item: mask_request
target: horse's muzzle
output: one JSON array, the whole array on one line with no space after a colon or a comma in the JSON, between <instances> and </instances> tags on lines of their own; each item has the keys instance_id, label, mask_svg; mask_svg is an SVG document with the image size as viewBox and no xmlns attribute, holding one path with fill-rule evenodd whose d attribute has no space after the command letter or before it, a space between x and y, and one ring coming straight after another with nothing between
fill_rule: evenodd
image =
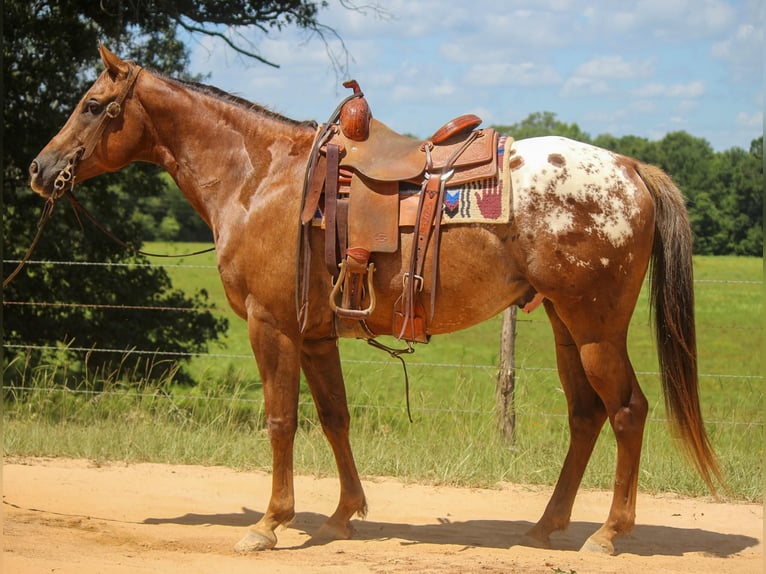
<instances>
[{"instance_id":1,"label":"horse's muzzle","mask_svg":"<svg viewBox=\"0 0 766 574\"><path fill-rule=\"evenodd\" d=\"M42 154L33 160L29 166L30 186L35 192L45 197L49 197L53 195L60 195L67 188L71 187L74 182L74 174L79 158L79 150L68 157L52 161L47 160L45 154Z\"/></svg>"},{"instance_id":2,"label":"horse's muzzle","mask_svg":"<svg viewBox=\"0 0 766 574\"><path fill-rule=\"evenodd\" d=\"M29 165L29 186L37 193L46 197L50 195L53 188L52 184L49 190L46 190L43 181L42 174L42 170L37 160L35 159Z\"/></svg>"}]
</instances>

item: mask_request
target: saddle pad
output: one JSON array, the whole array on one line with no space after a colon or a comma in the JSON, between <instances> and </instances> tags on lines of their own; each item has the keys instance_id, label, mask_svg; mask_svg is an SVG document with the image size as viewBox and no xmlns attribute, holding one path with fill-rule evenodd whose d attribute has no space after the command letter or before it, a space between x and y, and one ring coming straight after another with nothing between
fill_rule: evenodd
<instances>
[{"instance_id":1,"label":"saddle pad","mask_svg":"<svg viewBox=\"0 0 766 574\"><path fill-rule=\"evenodd\" d=\"M508 223L511 218L512 192L510 162L511 157L514 153L514 139L509 136L500 136L498 140L498 176L454 187L448 187L445 191L445 203L442 215L442 225L453 223ZM412 183L400 182L399 187L399 226L414 226L418 207L420 186ZM324 228L324 218L322 210L318 208L313 219L313 225Z\"/></svg>"},{"instance_id":2,"label":"saddle pad","mask_svg":"<svg viewBox=\"0 0 766 574\"><path fill-rule=\"evenodd\" d=\"M512 190L509 164L511 155L513 155L513 138L501 135L498 141L498 176L464 184L454 187L447 187L445 191L445 203L442 214L442 225L452 223L507 223L511 217ZM408 183L401 183L399 189L400 209L399 226L414 226L419 198L420 186Z\"/></svg>"}]
</instances>

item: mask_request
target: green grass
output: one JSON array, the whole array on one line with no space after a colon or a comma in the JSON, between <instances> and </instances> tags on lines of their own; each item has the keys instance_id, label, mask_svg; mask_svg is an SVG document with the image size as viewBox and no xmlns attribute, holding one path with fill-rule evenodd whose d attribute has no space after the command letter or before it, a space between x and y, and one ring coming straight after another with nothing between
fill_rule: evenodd
<instances>
[{"instance_id":1,"label":"green grass","mask_svg":"<svg viewBox=\"0 0 766 574\"><path fill-rule=\"evenodd\" d=\"M513 446L504 444L495 428L494 397L499 348L500 316L463 332L437 337L408 358L414 425L406 419L403 370L397 361L357 340L340 341L352 417L352 443L360 472L365 475L391 475L410 480L488 487L500 481L551 485L555 481L567 447L566 403L556 375L551 332L543 311L528 316L519 314L516 375L517 437ZM265 431L258 374L249 349L245 322L229 312L211 253L176 262L188 268L165 263L176 286L188 291L206 288L218 310L230 318L230 330L223 344L210 351L223 356L194 358L189 368L199 382L195 388L178 388L169 379L162 391L124 392L122 381L115 381L113 392L95 396L52 390L42 369L27 400L5 410L5 445L7 453L226 465L241 468L270 468L270 449ZM730 281L762 281L761 258L697 257L695 263L701 401L713 445L720 457L730 497L747 500L762 500L763 452L763 381L760 360L763 331L761 316L762 285ZM630 334L631 356L651 405L639 483L642 490L701 495L707 493L702 482L686 462L668 430L658 378L656 356L644 292L636 311ZM305 384L301 385L301 425L296 443L295 466L298 472L335 475L331 451L324 440ZM613 479L615 448L610 428L604 431L583 482L586 487L609 488ZM195 250L196 245L157 245L147 247L156 252Z\"/></svg>"}]
</instances>

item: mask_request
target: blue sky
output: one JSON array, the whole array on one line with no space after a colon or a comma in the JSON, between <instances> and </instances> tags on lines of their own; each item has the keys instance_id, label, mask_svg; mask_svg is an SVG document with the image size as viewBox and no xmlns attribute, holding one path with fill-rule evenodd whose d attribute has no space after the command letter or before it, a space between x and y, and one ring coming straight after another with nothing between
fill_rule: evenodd
<instances>
[{"instance_id":1,"label":"blue sky","mask_svg":"<svg viewBox=\"0 0 766 574\"><path fill-rule=\"evenodd\" d=\"M340 85L344 79L355 78L360 83L375 116L396 130L426 137L452 117L473 112L484 118L484 125L510 125L540 110L553 112L561 122L576 123L588 134L638 135L654 140L679 129L707 140L716 151L736 146L748 149L751 141L763 133L764 81L763 0L639 0L634 2L565 0L394 0L377 2L384 12L347 10L338 0L330 0L331 6L320 14L320 22L339 31L348 53L348 73L339 77L328 53L343 54L340 43L332 38L327 46L317 37L291 27L265 35L255 30L231 30L265 58L280 65L278 69L244 60L219 40L198 37L190 40L193 73L211 74L206 82L268 107L291 118L324 121L348 92ZM357 0L357 6L371 3L367 0Z\"/></svg>"}]
</instances>

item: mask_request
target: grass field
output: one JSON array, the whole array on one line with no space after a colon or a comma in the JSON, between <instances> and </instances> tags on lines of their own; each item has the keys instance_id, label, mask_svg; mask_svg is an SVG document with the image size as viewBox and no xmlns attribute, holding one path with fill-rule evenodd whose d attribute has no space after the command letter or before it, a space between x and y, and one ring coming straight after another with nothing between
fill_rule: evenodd
<instances>
[{"instance_id":1,"label":"grass field","mask_svg":"<svg viewBox=\"0 0 766 574\"><path fill-rule=\"evenodd\" d=\"M556 375L551 332L543 311L519 316L516 344L517 377L516 382L517 432L514 444L506 445L496 432L495 383L499 353L500 316L466 331L435 338L408 358L414 423L409 423L405 407L404 378L400 364L360 341L340 341L352 417L352 439L360 472L366 475L393 475L419 481L486 486L502 481L549 484L555 481L567 447L566 403ZM231 318L228 337L207 356L193 359L189 367L199 384L194 388L177 388L169 380L161 393L116 392L93 396L52 392L45 377L32 383L41 389L25 403L6 407L5 430L7 453L82 456L94 458L183 462L266 468L271 464L268 438L262 428L262 405L257 371L250 355L245 323L228 310L211 254L165 263L175 285L189 292L205 288L219 311ZM749 500L762 499L763 456L762 299L763 259L727 257L697 257L695 267L701 401L711 438L724 470L728 497ZM658 378L656 357L644 292L634 316L629 342L633 362L651 405L640 478L641 489L699 495L707 492L669 435ZM332 455L323 438L307 389L302 384L301 427L296 444L296 469L300 472L334 475ZM610 488L614 470L614 442L610 429L605 429L583 482L585 486ZM157 252L187 252L199 246L154 244L147 248ZM122 381L114 381L115 391L124 387Z\"/></svg>"}]
</instances>

